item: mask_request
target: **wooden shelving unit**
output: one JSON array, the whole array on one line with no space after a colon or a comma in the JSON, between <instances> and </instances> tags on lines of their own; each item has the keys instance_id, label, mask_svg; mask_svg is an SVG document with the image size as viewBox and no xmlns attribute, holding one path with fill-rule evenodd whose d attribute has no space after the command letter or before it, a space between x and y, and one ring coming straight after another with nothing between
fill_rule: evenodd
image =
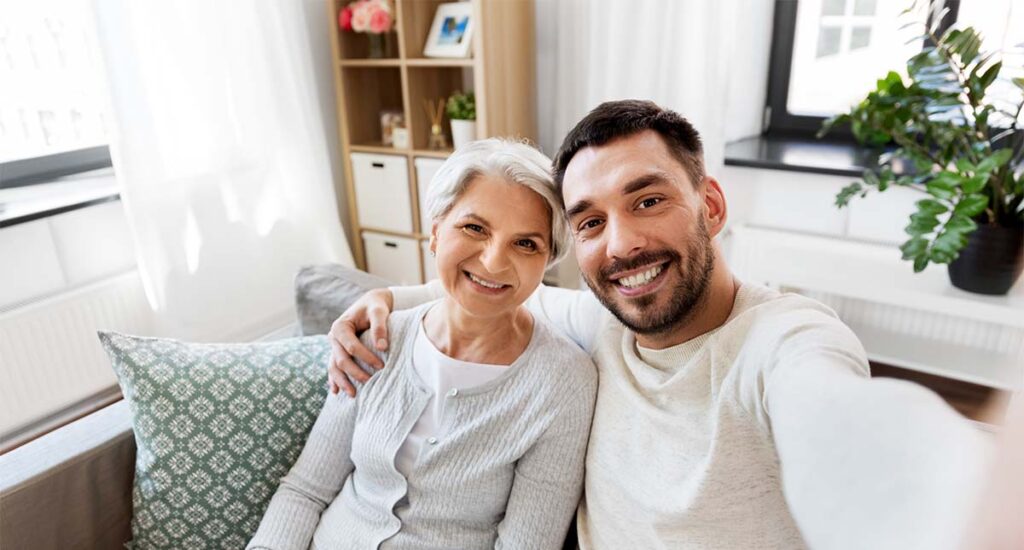
<instances>
[{"instance_id":1,"label":"wooden shelving unit","mask_svg":"<svg viewBox=\"0 0 1024 550\"><path fill-rule=\"evenodd\" d=\"M428 150L430 125L422 100L446 98L456 91L475 91L477 107L477 137L503 136L536 140L533 0L471 0L475 26L469 59L439 59L423 57L423 50L437 7L445 2L434 0L392 0L396 17L395 29L386 37L386 58L369 59L369 37L364 34L340 31L336 16L349 0L327 0L327 12L333 53L340 139L344 162L345 184L339 192L346 197L354 233L359 236L352 245L358 267L367 269L366 252L363 241L367 232L419 240L428 238L420 232L419 187L428 183L417 181L415 161L419 158L445 159L452 150ZM411 233L374 228L374 220L360 220L352 153L403 157L407 168L408 192L412 208ZM383 145L379 114L385 110L402 111L410 134L410 149L397 149ZM420 278L424 275L423 256L419 254ZM444 129L451 144L450 129L445 119Z\"/></svg>"}]
</instances>

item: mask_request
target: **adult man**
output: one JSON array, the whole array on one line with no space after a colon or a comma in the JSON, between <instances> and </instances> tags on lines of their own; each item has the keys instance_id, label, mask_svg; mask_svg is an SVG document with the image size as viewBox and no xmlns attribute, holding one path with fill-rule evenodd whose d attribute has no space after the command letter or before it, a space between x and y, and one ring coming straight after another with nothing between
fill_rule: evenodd
<instances>
[{"instance_id":1,"label":"adult man","mask_svg":"<svg viewBox=\"0 0 1024 550\"><path fill-rule=\"evenodd\" d=\"M599 105L568 134L555 159L555 179L559 182L581 272L593 293L543 288L531 299L531 311L550 320L593 356L601 378L588 451L585 489L577 524L581 548L938 548L957 543L959 521L980 473L985 452L982 436L931 393L910 384L870 379L863 347L827 307L811 300L736 281L713 240L728 220L726 200L718 181L705 173L699 135L681 116L644 101L618 101ZM333 384L348 384L341 372L365 376L348 356L369 356L354 334L369 325L375 340L382 339L389 292L371 294L339 319L331 331L336 361L331 373ZM430 299L429 288L393 289L395 308Z\"/></svg>"}]
</instances>

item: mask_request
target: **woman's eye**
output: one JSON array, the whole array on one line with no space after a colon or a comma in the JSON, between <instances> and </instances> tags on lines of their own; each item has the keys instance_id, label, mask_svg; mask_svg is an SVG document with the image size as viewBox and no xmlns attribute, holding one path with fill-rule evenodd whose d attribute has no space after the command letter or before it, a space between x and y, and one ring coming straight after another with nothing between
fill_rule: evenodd
<instances>
[{"instance_id":1,"label":"woman's eye","mask_svg":"<svg viewBox=\"0 0 1024 550\"><path fill-rule=\"evenodd\" d=\"M661 202L662 200L661 198L657 198L651 197L653 198L648 198L641 201L640 206L642 208L650 208Z\"/></svg>"},{"instance_id":2,"label":"woman's eye","mask_svg":"<svg viewBox=\"0 0 1024 550\"><path fill-rule=\"evenodd\" d=\"M517 245L530 250L537 250L537 245L533 241L524 239L517 241Z\"/></svg>"},{"instance_id":3,"label":"woman's eye","mask_svg":"<svg viewBox=\"0 0 1024 550\"><path fill-rule=\"evenodd\" d=\"M467 224L463 227L471 232L478 233L482 233L483 231L483 227L479 225L475 224Z\"/></svg>"}]
</instances>

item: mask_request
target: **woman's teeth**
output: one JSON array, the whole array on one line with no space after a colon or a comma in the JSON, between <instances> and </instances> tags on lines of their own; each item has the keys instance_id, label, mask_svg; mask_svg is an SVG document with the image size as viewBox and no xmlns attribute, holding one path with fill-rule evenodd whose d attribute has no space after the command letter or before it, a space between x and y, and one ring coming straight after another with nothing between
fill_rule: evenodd
<instances>
[{"instance_id":1,"label":"woman's teeth","mask_svg":"<svg viewBox=\"0 0 1024 550\"><path fill-rule=\"evenodd\" d=\"M502 288L507 285L490 282L479 278L472 274L467 272L471 280L485 287L494 289L498 289Z\"/></svg>"},{"instance_id":2,"label":"woman's teeth","mask_svg":"<svg viewBox=\"0 0 1024 550\"><path fill-rule=\"evenodd\" d=\"M628 288L636 288L644 285L648 283L660 274L664 267L665 266L656 266L642 273L619 279L618 284Z\"/></svg>"}]
</instances>

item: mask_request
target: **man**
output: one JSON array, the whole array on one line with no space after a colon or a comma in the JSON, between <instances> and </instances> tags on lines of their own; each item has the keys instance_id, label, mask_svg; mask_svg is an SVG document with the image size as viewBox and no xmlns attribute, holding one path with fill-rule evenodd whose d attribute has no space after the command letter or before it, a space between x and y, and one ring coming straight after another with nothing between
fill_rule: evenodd
<instances>
[{"instance_id":1,"label":"man","mask_svg":"<svg viewBox=\"0 0 1024 550\"><path fill-rule=\"evenodd\" d=\"M699 133L680 115L644 101L617 101L599 105L568 134L553 162L582 273L592 293L543 288L531 299L531 312L550 320L592 355L601 377L587 456L585 489L577 520L580 548L940 548L957 544L960 526L986 455L984 437L933 394L909 383L870 378L864 350L852 332L825 306L805 298L738 281L729 270L714 239L725 227L728 205L719 183L705 172ZM347 388L346 376L366 377L349 356L375 363L355 335L369 326L376 341L386 346L385 312L432 298L429 286L370 293L332 326L332 383Z\"/></svg>"}]
</instances>

